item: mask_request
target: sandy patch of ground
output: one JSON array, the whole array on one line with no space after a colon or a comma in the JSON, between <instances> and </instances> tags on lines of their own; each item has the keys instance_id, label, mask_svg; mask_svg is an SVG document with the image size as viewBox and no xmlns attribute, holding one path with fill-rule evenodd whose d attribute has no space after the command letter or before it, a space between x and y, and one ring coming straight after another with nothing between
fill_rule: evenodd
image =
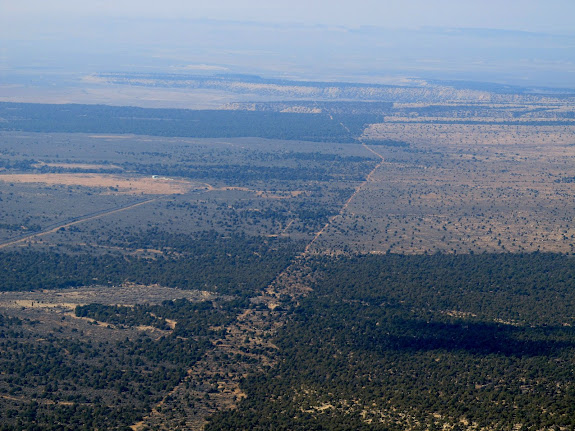
<instances>
[{"instance_id":1,"label":"sandy patch of ground","mask_svg":"<svg viewBox=\"0 0 575 431\"><path fill-rule=\"evenodd\" d=\"M62 185L107 188L106 193L137 194L179 194L187 192L195 188L205 188L205 186L199 186L195 183L186 180L161 178L145 177L131 177L108 174L83 173L79 174L76 173L72 174L49 173L47 174L4 174L0 175L0 181L12 183L41 183L51 185Z\"/></svg>"}]
</instances>

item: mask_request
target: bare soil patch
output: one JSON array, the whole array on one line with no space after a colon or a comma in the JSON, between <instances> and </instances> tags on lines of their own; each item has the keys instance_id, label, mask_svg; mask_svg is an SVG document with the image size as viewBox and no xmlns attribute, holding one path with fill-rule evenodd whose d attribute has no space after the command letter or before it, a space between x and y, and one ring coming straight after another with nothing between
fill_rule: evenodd
<instances>
[{"instance_id":1,"label":"bare soil patch","mask_svg":"<svg viewBox=\"0 0 575 431\"><path fill-rule=\"evenodd\" d=\"M162 195L171 194L180 194L185 193L195 188L206 188L187 180L162 178L144 177L132 177L119 175L87 173L72 173L68 174L60 173L48 173L46 174L6 174L0 175L0 181L11 183L39 183L51 185L61 185L104 188L104 193L127 194L158 194Z\"/></svg>"}]
</instances>

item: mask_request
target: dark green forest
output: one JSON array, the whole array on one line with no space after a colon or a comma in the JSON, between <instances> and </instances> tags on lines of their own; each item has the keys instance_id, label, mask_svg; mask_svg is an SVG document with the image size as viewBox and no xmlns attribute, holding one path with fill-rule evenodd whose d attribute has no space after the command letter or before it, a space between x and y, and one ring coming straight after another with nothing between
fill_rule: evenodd
<instances>
[{"instance_id":1,"label":"dark green forest","mask_svg":"<svg viewBox=\"0 0 575 431\"><path fill-rule=\"evenodd\" d=\"M342 143L356 143L368 124L384 122L384 114L393 113L400 116L455 116L461 120L447 119L422 120L423 123L452 124L475 124L478 117L483 124L491 123L483 118L487 108L480 106L460 106L456 107L432 106L420 108L402 108L394 109L388 104L373 103L363 104L334 105L327 103L312 105L323 109L318 114L279 112L262 106L257 111L235 110L204 110L170 109L71 104L40 104L0 102L0 131L11 131L57 133L86 133L131 134L171 137L212 138L257 137L271 139ZM543 121L527 118L523 119L524 111L511 112L514 120L502 121L498 120L492 124L509 125L527 125L534 126L571 124L570 113L560 114L558 118ZM406 146L402 142L391 140L374 140L373 145Z\"/></svg>"},{"instance_id":2,"label":"dark green forest","mask_svg":"<svg viewBox=\"0 0 575 431\"><path fill-rule=\"evenodd\" d=\"M313 291L296 301L284 298L282 304L284 323L272 340L278 349L272 353L277 365L245 377L240 385L248 396L233 410L218 413L209 419L207 430L311 430L442 429L445 423L454 429L472 427L507 430L521 423L524 429L575 429L575 260L570 256L545 253L526 254L428 255L369 255L338 257L309 257L306 262ZM96 429L108 420L108 429L122 429L122 425L134 423L170 388L182 380L184 371L212 346L210 342L243 311L260 307L251 301L292 258L298 248L288 244L269 244L239 236L230 241L212 234L202 239L174 238L158 235L140 239L157 248L171 246L184 255L174 259L133 261L111 256L92 257L41 253L2 253L3 277L10 271L33 275L16 285L17 276L3 282L3 288L35 289L83 283L95 275L120 273L116 278L145 283L158 282L181 287L181 274L196 281L182 287L209 287L236 299L192 303L186 300L166 301L158 305L114 306L95 303L76 307L75 316L124 328L148 325L168 333L157 340L145 335L134 339L97 342L53 335L38 344L25 328L34 327L34 322L2 316L0 330L2 382L12 396L28 395L32 400L24 410L13 408L4 412L10 419L2 429ZM218 249L237 257L226 264L218 260ZM228 279L217 278L214 274L221 265L232 265L217 274L227 274ZM267 257L251 260L254 249ZM178 321L170 333L168 321ZM116 400L117 408L109 408L109 400ZM150 278L152 274L163 274L160 280Z\"/></svg>"},{"instance_id":3,"label":"dark green forest","mask_svg":"<svg viewBox=\"0 0 575 431\"><path fill-rule=\"evenodd\" d=\"M208 328L230 322L245 304L237 301L207 302L193 303L183 300L165 302L159 305L132 308L105 306L95 304L76 308L76 315L118 325L122 328L138 325L153 325L161 329L167 329L166 318L177 319L176 329L159 338L152 338L147 333L134 338L97 340L77 331L63 333L62 329L39 340L27 327L34 326L36 322L0 317L0 366L3 371L0 386L6 395L3 405L1 430L59 430L130 429L129 425L137 422L172 389L183 381L189 368L212 347L210 340L219 335L217 330ZM11 400L19 400L23 398L30 399L28 403L10 405Z\"/></svg>"},{"instance_id":4,"label":"dark green forest","mask_svg":"<svg viewBox=\"0 0 575 431\"><path fill-rule=\"evenodd\" d=\"M258 137L276 139L327 142L354 143L356 138L337 121L333 121L327 114L308 114L246 111L164 109L69 104L63 105L13 103L0 102L0 130L6 131L92 133L136 134L169 137L219 138L244 137ZM369 120L359 120L361 126Z\"/></svg>"},{"instance_id":5,"label":"dark green forest","mask_svg":"<svg viewBox=\"0 0 575 431\"><path fill-rule=\"evenodd\" d=\"M252 237L236 234L224 236L215 232L207 232L194 235L179 235L153 231L145 234L116 240L116 245L128 248L152 248L162 250L165 254L155 258L146 258L116 254L68 254L56 252L26 251L2 253L0 261L0 291L19 291L62 288L90 285L120 285L127 282L143 284L154 284L183 289L194 289L214 291L221 294L251 295L266 287L281 270L285 268L302 247L301 243L275 238Z\"/></svg>"},{"instance_id":6,"label":"dark green forest","mask_svg":"<svg viewBox=\"0 0 575 431\"><path fill-rule=\"evenodd\" d=\"M444 424L465 428L464 424L491 429L512 429L515 424L522 424L524 429L573 429L575 425L575 330L572 325L575 314L575 262L571 257L539 253L527 255L405 256L367 256L314 260L311 265L317 272L313 292L293 309L275 341L280 348L278 365L268 373L253 375L242 381L248 396L237 410L215 415L207 430L249 429L308 430L442 429Z\"/></svg>"}]
</instances>

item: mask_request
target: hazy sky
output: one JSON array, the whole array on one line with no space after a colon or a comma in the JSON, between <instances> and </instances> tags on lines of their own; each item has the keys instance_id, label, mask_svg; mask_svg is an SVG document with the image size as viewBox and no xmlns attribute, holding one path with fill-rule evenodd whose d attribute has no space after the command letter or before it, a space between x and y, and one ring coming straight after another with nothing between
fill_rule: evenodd
<instances>
[{"instance_id":1,"label":"hazy sky","mask_svg":"<svg viewBox=\"0 0 575 431\"><path fill-rule=\"evenodd\" d=\"M375 80L387 76L404 76L429 79L460 79L573 87L575 83L575 0L190 0L0 0L0 80L25 81L24 71L29 74L49 70L80 74L114 71L187 71L200 69L314 80Z\"/></svg>"},{"instance_id":2,"label":"hazy sky","mask_svg":"<svg viewBox=\"0 0 575 431\"><path fill-rule=\"evenodd\" d=\"M423 26L492 28L544 32L574 32L575 1L571 0L330 0L289 0L284 1L266 0L165 0L161 1L153 0L0 0L0 20L6 37L7 28L15 32L24 25L27 31L34 32L35 28L29 28L24 24L41 21L48 25L52 22L70 22L75 19L120 17L141 18L174 18L230 20L335 25L350 27L369 25L410 28Z\"/></svg>"}]
</instances>

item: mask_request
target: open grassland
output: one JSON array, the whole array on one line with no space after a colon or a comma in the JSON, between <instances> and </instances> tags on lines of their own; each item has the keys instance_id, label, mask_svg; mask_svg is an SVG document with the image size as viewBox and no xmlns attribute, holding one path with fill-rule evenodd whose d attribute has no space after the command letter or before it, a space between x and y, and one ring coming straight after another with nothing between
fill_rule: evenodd
<instances>
[{"instance_id":1,"label":"open grassland","mask_svg":"<svg viewBox=\"0 0 575 431\"><path fill-rule=\"evenodd\" d=\"M575 126L537 126L402 124L374 124L365 130L363 141L385 159L375 171L340 216L336 217L314 245L316 252L350 250L366 252L426 253L440 251L449 253L542 251L575 252L575 210L573 206L575 165ZM379 141L395 141L409 143L408 147L386 147L371 144Z\"/></svg>"},{"instance_id":2,"label":"open grassland","mask_svg":"<svg viewBox=\"0 0 575 431\"><path fill-rule=\"evenodd\" d=\"M210 230L313 240L308 251L334 253L353 251L380 253L391 252L415 254L442 251L447 253L541 251L574 252L575 236L573 200L575 189L575 126L465 124L380 123L367 126L360 140L366 145L340 145L248 139L191 139L136 136L4 133L1 151L6 161L0 179L0 191L3 202L0 232L4 243L30 236L30 240L17 242L18 246L33 245L123 251L112 239L152 229L188 234ZM121 211L116 210L141 203L146 197L159 199ZM104 211L109 215L91 217Z\"/></svg>"},{"instance_id":3,"label":"open grassland","mask_svg":"<svg viewBox=\"0 0 575 431\"><path fill-rule=\"evenodd\" d=\"M44 249L73 251L135 253L153 256L158 253L144 244L127 249L125 238L152 230L188 234L213 230L224 233L239 233L306 240L311 238L341 206L376 163L375 156L359 144L338 145L306 142L257 139L214 139L156 138L147 136L19 133L3 133L0 142L2 169L0 173L0 198L4 204L0 207L0 243L3 248L32 246Z\"/></svg>"}]
</instances>

